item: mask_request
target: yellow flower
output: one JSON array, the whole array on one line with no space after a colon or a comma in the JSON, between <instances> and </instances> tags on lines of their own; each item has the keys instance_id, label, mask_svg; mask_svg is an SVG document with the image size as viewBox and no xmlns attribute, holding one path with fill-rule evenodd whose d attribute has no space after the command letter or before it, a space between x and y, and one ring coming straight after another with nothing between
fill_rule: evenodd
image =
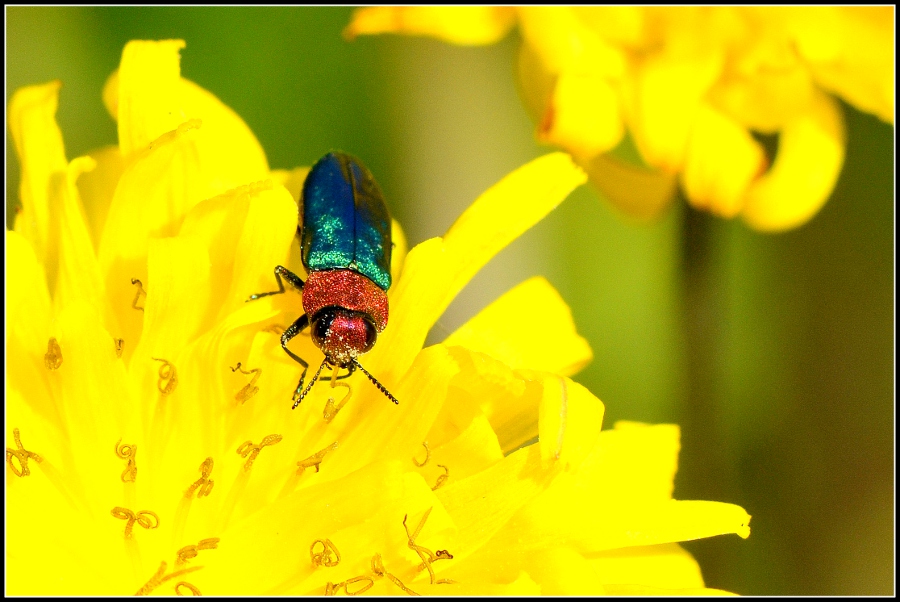
<instances>
[{"instance_id":1,"label":"yellow flower","mask_svg":"<svg viewBox=\"0 0 900 602\"><path fill-rule=\"evenodd\" d=\"M836 96L893 124L894 107L893 7L628 7L418 8L359 8L345 33L349 36L386 32L433 36L458 44L486 44L499 40L517 23L523 40L518 68L523 100L537 123L538 140L565 148L589 174L592 182L625 212L646 218L657 214L670 202L676 178L692 206L726 217L741 216L750 226L767 232L792 228L807 222L829 198L844 160L845 126ZM607 154L614 149L627 152L621 144L626 131L644 163L656 169L656 173L621 163ZM779 134L777 152L771 162L755 134Z\"/></svg>"},{"instance_id":2,"label":"yellow flower","mask_svg":"<svg viewBox=\"0 0 900 602\"><path fill-rule=\"evenodd\" d=\"M295 412L289 406L299 367L280 350L278 331L299 315L299 299L291 293L246 303L247 296L273 286L272 268L295 252L296 194L306 170L270 172L259 144L239 117L200 87L180 77L179 41L129 42L103 97L118 122L119 145L67 162L55 116L58 82L18 90L10 102L10 126L22 167L22 208L7 239L7 593L39 595L209 594L230 595L357 593L384 594L703 593L697 563L675 542L724 533L749 534L747 513L728 503L671 500L678 445L677 427L623 424L601 433L602 402L568 378L592 357L575 330L567 307L545 279L531 279L504 295L439 345L421 349L428 331L461 288L493 255L555 207L586 175L561 152L542 157L512 173L482 195L443 237L426 241L405 254L399 228L390 323L364 364L401 402L396 407L359 374L345 381L321 381ZM308 338L297 337L293 349L309 358L318 353Z\"/></svg>"}]
</instances>

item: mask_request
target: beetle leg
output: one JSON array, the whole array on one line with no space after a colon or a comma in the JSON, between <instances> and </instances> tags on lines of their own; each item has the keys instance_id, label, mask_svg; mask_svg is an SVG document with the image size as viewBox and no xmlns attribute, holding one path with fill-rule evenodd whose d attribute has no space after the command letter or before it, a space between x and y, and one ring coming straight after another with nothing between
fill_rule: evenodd
<instances>
[{"instance_id":1,"label":"beetle leg","mask_svg":"<svg viewBox=\"0 0 900 602\"><path fill-rule=\"evenodd\" d=\"M277 294L281 294L285 292L285 288L282 279L283 277L295 290L302 291L304 283L298 276L283 266L280 265L275 267L274 272L279 288L277 291L268 292L251 295L247 301L254 300L263 297Z\"/></svg>"},{"instance_id":2,"label":"beetle leg","mask_svg":"<svg viewBox=\"0 0 900 602\"><path fill-rule=\"evenodd\" d=\"M286 353L297 362L303 366L303 371L299 380L294 397L298 396L302 389L304 380L309 366L307 362L293 352L287 347L287 343L296 336L303 330L309 326L309 320L307 315L303 314L282 333L281 338L281 345Z\"/></svg>"}]
</instances>

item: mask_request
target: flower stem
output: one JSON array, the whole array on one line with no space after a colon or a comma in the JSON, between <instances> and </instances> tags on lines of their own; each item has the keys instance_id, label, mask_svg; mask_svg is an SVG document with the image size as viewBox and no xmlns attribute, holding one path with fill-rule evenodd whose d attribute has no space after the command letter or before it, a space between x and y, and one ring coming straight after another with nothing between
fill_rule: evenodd
<instances>
[{"instance_id":1,"label":"flower stem","mask_svg":"<svg viewBox=\"0 0 900 602\"><path fill-rule=\"evenodd\" d=\"M727 233L721 228L729 226L709 214L694 209L684 203L682 228L683 330L685 345L686 400L682 405L678 419L682 433L676 499L729 499L735 492L731 447L726 439L721 411L723 389L722 374L727 310L728 304L726 282L727 258L723 257L722 236ZM720 546L703 545L689 548L703 567L705 579L712 580L729 564L729 559L722 557L729 552Z\"/></svg>"}]
</instances>

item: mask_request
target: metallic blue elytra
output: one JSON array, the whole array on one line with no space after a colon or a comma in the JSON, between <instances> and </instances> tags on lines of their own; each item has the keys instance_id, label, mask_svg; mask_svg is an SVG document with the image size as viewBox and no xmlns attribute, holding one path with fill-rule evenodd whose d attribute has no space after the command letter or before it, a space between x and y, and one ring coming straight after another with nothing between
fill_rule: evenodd
<instances>
[{"instance_id":1,"label":"metallic blue elytra","mask_svg":"<svg viewBox=\"0 0 900 602\"><path fill-rule=\"evenodd\" d=\"M349 155L339 152L333 152L326 155L312 167L305 181L301 198L301 222L299 230L303 265L310 271L347 268L366 276L385 292L391 286L391 223L382 194L371 173L360 161Z\"/></svg>"}]
</instances>

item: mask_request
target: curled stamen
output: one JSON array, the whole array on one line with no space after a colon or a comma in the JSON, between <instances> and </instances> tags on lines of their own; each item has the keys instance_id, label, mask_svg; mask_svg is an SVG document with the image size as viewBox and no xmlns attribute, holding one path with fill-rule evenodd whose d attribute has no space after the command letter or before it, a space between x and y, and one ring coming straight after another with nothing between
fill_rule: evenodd
<instances>
[{"instance_id":1,"label":"curled stamen","mask_svg":"<svg viewBox=\"0 0 900 602\"><path fill-rule=\"evenodd\" d=\"M136 514L131 510L121 507L114 507L111 512L112 516L120 519L127 520L125 531L125 538L133 538L132 530L135 522L140 526L146 529L156 529L159 525L159 517L154 512L146 510L140 511ZM149 520L153 517L154 521Z\"/></svg>"},{"instance_id":2,"label":"curled stamen","mask_svg":"<svg viewBox=\"0 0 900 602\"><path fill-rule=\"evenodd\" d=\"M304 460L297 462L298 466L297 476L302 475L306 468L315 467L316 472L319 472L319 464L323 461L324 457L328 452L337 448L338 444L336 441L334 443L319 451Z\"/></svg>"},{"instance_id":3,"label":"curled stamen","mask_svg":"<svg viewBox=\"0 0 900 602\"><path fill-rule=\"evenodd\" d=\"M156 573L135 593L135 596L142 596L147 595L155 589L159 585L176 577L201 569L203 567L190 567L175 571L169 575L165 575L167 565L165 561L162 561L160 566Z\"/></svg>"},{"instance_id":4,"label":"curled stamen","mask_svg":"<svg viewBox=\"0 0 900 602\"><path fill-rule=\"evenodd\" d=\"M429 563L433 563L439 560L446 560L453 559L453 555L446 550L439 550L433 553L433 554L425 548L421 548L430 555ZM424 562L418 565L417 570L420 571L426 569L426 563ZM435 583L446 582L451 582L446 580L439 580Z\"/></svg>"},{"instance_id":5,"label":"curled stamen","mask_svg":"<svg viewBox=\"0 0 900 602\"><path fill-rule=\"evenodd\" d=\"M181 596L185 595L178 589L182 586L186 588L190 591L192 596L200 596L202 595L198 588L186 582L182 581L177 583L176 583L174 587L176 595Z\"/></svg>"},{"instance_id":6,"label":"curled stamen","mask_svg":"<svg viewBox=\"0 0 900 602\"><path fill-rule=\"evenodd\" d=\"M343 587L345 594L349 596L354 596L362 594L374 585L374 580L370 577L362 575L364 576L358 576L347 580L335 586L336 587ZM368 582L364 586L357 590L353 591L350 590L349 586L356 583L364 582Z\"/></svg>"},{"instance_id":7,"label":"curled stamen","mask_svg":"<svg viewBox=\"0 0 900 602\"><path fill-rule=\"evenodd\" d=\"M158 388L161 394L166 395L170 394L177 386L177 379L175 367L171 363L164 359L156 358L150 358L156 361L163 362L163 365L159 369L158 374L159 378L158 383Z\"/></svg>"},{"instance_id":8,"label":"curled stamen","mask_svg":"<svg viewBox=\"0 0 900 602\"><path fill-rule=\"evenodd\" d=\"M376 553L372 558L371 563L373 573L378 576L387 578L409 595L417 596L421 595L404 585L401 580L392 574L386 571L383 564L382 558L380 553Z\"/></svg>"},{"instance_id":9,"label":"curled stamen","mask_svg":"<svg viewBox=\"0 0 900 602\"><path fill-rule=\"evenodd\" d=\"M132 444L128 444L120 445L121 438L116 442L115 452L118 457L127 461L126 468L121 475L122 482L135 482L137 471L136 462L136 445Z\"/></svg>"},{"instance_id":10,"label":"curled stamen","mask_svg":"<svg viewBox=\"0 0 900 602\"><path fill-rule=\"evenodd\" d=\"M209 479L214 463L212 457L207 457L200 466L201 476L197 481L195 481L185 493L185 498L190 498L199 487L197 497L200 498L209 495L214 485L214 481Z\"/></svg>"},{"instance_id":11,"label":"curled stamen","mask_svg":"<svg viewBox=\"0 0 900 602\"><path fill-rule=\"evenodd\" d=\"M445 559L452 559L452 555L445 550L440 550L440 553L434 553L423 546L417 545L415 542L433 508L429 508L425 513L413 533L410 534L409 529L406 523L408 515L404 515L403 524L408 537L408 547L417 553L422 562L417 570L428 569L431 584L446 583L453 583L453 580L441 579L437 580L432 565L436 560Z\"/></svg>"},{"instance_id":12,"label":"curled stamen","mask_svg":"<svg viewBox=\"0 0 900 602\"><path fill-rule=\"evenodd\" d=\"M242 404L255 395L260 390L255 385L255 384L261 375L261 368L256 368L246 372L242 367L239 361L235 367L231 368L232 372L237 370L246 375L255 374L249 383L237 392L234 398Z\"/></svg>"},{"instance_id":13,"label":"curled stamen","mask_svg":"<svg viewBox=\"0 0 900 602\"><path fill-rule=\"evenodd\" d=\"M124 345L124 339L118 338L114 338L115 349L117 358L121 358L123 353Z\"/></svg>"},{"instance_id":14,"label":"curled stamen","mask_svg":"<svg viewBox=\"0 0 900 602\"><path fill-rule=\"evenodd\" d=\"M45 366L50 370L55 370L59 368L63 361L63 358L61 353L61 349L56 338L55 337L51 337L48 342L48 348L44 358Z\"/></svg>"},{"instance_id":15,"label":"curled stamen","mask_svg":"<svg viewBox=\"0 0 900 602\"><path fill-rule=\"evenodd\" d=\"M246 441L237 449L237 453L243 457L248 459L244 466L244 471L249 471L252 465L262 448L268 445L274 445L282 440L282 436L277 434L265 436L259 445L253 445L252 441Z\"/></svg>"},{"instance_id":16,"label":"curled stamen","mask_svg":"<svg viewBox=\"0 0 900 602\"><path fill-rule=\"evenodd\" d=\"M146 296L146 292L144 290L142 286L142 282L138 279L132 278L130 283L137 286L137 291L135 295L134 299L132 303L132 307L137 310L144 311L144 306L139 307L137 304L141 296L142 295Z\"/></svg>"},{"instance_id":17,"label":"curled stamen","mask_svg":"<svg viewBox=\"0 0 900 602\"><path fill-rule=\"evenodd\" d=\"M444 474L439 476L435 484L432 488L432 491L436 490L442 486L446 481L449 477L449 468L444 465L436 465L444 470Z\"/></svg>"},{"instance_id":18,"label":"curled stamen","mask_svg":"<svg viewBox=\"0 0 900 602\"><path fill-rule=\"evenodd\" d=\"M209 538L200 541L197 545L191 545L185 546L176 552L176 566L177 568L198 555L200 550L209 549L215 549L219 541L219 538Z\"/></svg>"},{"instance_id":19,"label":"curled stamen","mask_svg":"<svg viewBox=\"0 0 900 602\"><path fill-rule=\"evenodd\" d=\"M313 566L318 566L333 567L338 565L341 559L340 554L335 545L327 538L324 540L315 540L310 547L310 555ZM315 552L316 544L321 544L322 548L322 552Z\"/></svg>"},{"instance_id":20,"label":"curled stamen","mask_svg":"<svg viewBox=\"0 0 900 602\"><path fill-rule=\"evenodd\" d=\"M28 466L29 457L39 463L43 461L42 457L36 453L24 449L21 441L19 428L13 428L14 439L17 449L6 448L6 457L8 465L16 476L21 477L30 475L30 470ZM18 462L18 468L13 461L14 458Z\"/></svg>"},{"instance_id":21,"label":"curled stamen","mask_svg":"<svg viewBox=\"0 0 900 602\"><path fill-rule=\"evenodd\" d=\"M336 367L332 373L331 382L331 388L344 387L348 390L338 405L335 404L335 399L331 396L327 401L323 413L324 420L329 424L337 414L345 405L352 395L352 386L348 383L338 383L336 380L338 370Z\"/></svg>"},{"instance_id":22,"label":"curled stamen","mask_svg":"<svg viewBox=\"0 0 900 602\"><path fill-rule=\"evenodd\" d=\"M412 460L414 464L418 467L424 467L430 459L431 452L427 442L423 442L423 446L425 449L426 454L425 458L421 463L417 461L414 456Z\"/></svg>"}]
</instances>

